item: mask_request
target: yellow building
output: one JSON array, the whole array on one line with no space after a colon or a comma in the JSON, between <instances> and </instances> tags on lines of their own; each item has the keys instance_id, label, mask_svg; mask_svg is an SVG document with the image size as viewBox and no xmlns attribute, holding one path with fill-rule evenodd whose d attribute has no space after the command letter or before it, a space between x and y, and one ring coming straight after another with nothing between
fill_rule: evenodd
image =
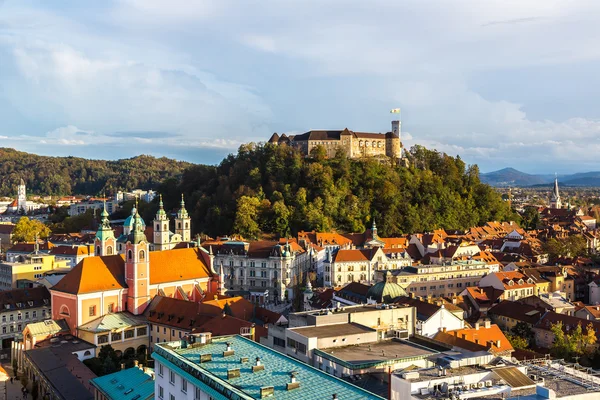
<instances>
[{"instance_id":1,"label":"yellow building","mask_svg":"<svg viewBox=\"0 0 600 400\"><path fill-rule=\"evenodd\" d=\"M60 269L65 269L69 267L67 260L56 260L55 256L42 253L34 253L21 256L19 262L5 262L0 264L0 290L6 290L11 288L28 287L27 281L35 281L43 277L45 273Z\"/></svg>"}]
</instances>

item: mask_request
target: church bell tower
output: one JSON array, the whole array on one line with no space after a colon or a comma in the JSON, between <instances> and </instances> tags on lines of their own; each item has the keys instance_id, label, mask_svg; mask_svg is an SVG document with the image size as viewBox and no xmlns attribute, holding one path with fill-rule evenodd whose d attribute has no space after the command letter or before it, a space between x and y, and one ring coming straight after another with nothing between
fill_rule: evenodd
<instances>
[{"instance_id":1,"label":"church bell tower","mask_svg":"<svg viewBox=\"0 0 600 400\"><path fill-rule=\"evenodd\" d=\"M191 223L191 220L186 209L185 208L185 204L183 195L182 193L180 208L177 214L177 218L175 220L175 232L181 235L182 239L182 242L191 242L191 231L190 227Z\"/></svg>"},{"instance_id":2,"label":"church bell tower","mask_svg":"<svg viewBox=\"0 0 600 400\"><path fill-rule=\"evenodd\" d=\"M135 315L139 315L143 313L150 300L149 289L149 246L145 236L142 219L136 210L132 230L129 235L125 247L125 278L128 289L127 300L127 310Z\"/></svg>"},{"instance_id":3,"label":"church bell tower","mask_svg":"<svg viewBox=\"0 0 600 400\"><path fill-rule=\"evenodd\" d=\"M154 239L153 241L155 251L161 251L169 249L170 235L169 226L169 222L165 211L163 206L162 195L160 195L159 205L159 209L157 213L153 222L154 226Z\"/></svg>"}]
</instances>

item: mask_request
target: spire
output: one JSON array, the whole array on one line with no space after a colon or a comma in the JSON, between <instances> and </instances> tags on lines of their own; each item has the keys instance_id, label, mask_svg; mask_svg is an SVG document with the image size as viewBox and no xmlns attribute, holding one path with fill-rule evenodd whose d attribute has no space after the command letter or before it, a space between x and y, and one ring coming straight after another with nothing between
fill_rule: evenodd
<instances>
[{"instance_id":1,"label":"spire","mask_svg":"<svg viewBox=\"0 0 600 400\"><path fill-rule=\"evenodd\" d=\"M181 219L187 219L188 217L188 213L186 209L185 210L185 205L184 196L182 192L181 198L180 209L178 212L178 218Z\"/></svg>"},{"instance_id":2,"label":"spire","mask_svg":"<svg viewBox=\"0 0 600 400\"><path fill-rule=\"evenodd\" d=\"M371 231L372 229L372 235L373 239L377 239L378 235L377 234L377 229L375 219L373 219L372 226Z\"/></svg>"},{"instance_id":3,"label":"spire","mask_svg":"<svg viewBox=\"0 0 600 400\"><path fill-rule=\"evenodd\" d=\"M143 221L136 208L133 224L132 230L129 236L129 240L134 244L138 244L141 242L146 240Z\"/></svg>"},{"instance_id":4,"label":"spire","mask_svg":"<svg viewBox=\"0 0 600 400\"><path fill-rule=\"evenodd\" d=\"M156 220L166 220L167 216L166 217L166 213L164 210L163 202L162 198L162 194L159 194L159 209L157 212L156 216Z\"/></svg>"},{"instance_id":5,"label":"spire","mask_svg":"<svg viewBox=\"0 0 600 400\"><path fill-rule=\"evenodd\" d=\"M114 239L114 233L110 225L109 218L108 220L109 215L106 209L106 203L104 199L103 209L100 215L101 217L101 223L99 228L96 233L96 238L102 241L112 238Z\"/></svg>"}]
</instances>

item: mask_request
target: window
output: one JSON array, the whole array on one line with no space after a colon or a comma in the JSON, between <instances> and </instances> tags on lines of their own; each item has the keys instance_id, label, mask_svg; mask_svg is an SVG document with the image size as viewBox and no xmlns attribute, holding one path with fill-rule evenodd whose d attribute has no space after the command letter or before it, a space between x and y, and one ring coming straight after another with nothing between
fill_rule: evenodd
<instances>
[{"instance_id":1,"label":"window","mask_svg":"<svg viewBox=\"0 0 600 400\"><path fill-rule=\"evenodd\" d=\"M5 334L6 334L6 326L3 326L2 329L2 333Z\"/></svg>"},{"instance_id":2,"label":"window","mask_svg":"<svg viewBox=\"0 0 600 400\"><path fill-rule=\"evenodd\" d=\"M254 270L250 270L249 275L251 277L255 277L256 275Z\"/></svg>"},{"instance_id":3,"label":"window","mask_svg":"<svg viewBox=\"0 0 600 400\"><path fill-rule=\"evenodd\" d=\"M128 257L127 257L129 261L133 260L133 254L132 250L128 250L127 255L128 253Z\"/></svg>"},{"instance_id":4,"label":"window","mask_svg":"<svg viewBox=\"0 0 600 400\"><path fill-rule=\"evenodd\" d=\"M20 312L17 314L17 318L19 321L22 320L22 314Z\"/></svg>"},{"instance_id":5,"label":"window","mask_svg":"<svg viewBox=\"0 0 600 400\"><path fill-rule=\"evenodd\" d=\"M163 329L163 333L166 334L167 333L167 329L165 326Z\"/></svg>"},{"instance_id":6,"label":"window","mask_svg":"<svg viewBox=\"0 0 600 400\"><path fill-rule=\"evenodd\" d=\"M145 254L144 250L140 250L139 253L139 260L142 261L145 259Z\"/></svg>"},{"instance_id":7,"label":"window","mask_svg":"<svg viewBox=\"0 0 600 400\"><path fill-rule=\"evenodd\" d=\"M254 280L250 280L250 286L255 286L255 281Z\"/></svg>"},{"instance_id":8,"label":"window","mask_svg":"<svg viewBox=\"0 0 600 400\"><path fill-rule=\"evenodd\" d=\"M172 394L170 394L170 400L176 400L174 395Z\"/></svg>"},{"instance_id":9,"label":"window","mask_svg":"<svg viewBox=\"0 0 600 400\"><path fill-rule=\"evenodd\" d=\"M12 321L10 322L14 321L14 316L15 315L11 314L9 316L9 321Z\"/></svg>"},{"instance_id":10,"label":"window","mask_svg":"<svg viewBox=\"0 0 600 400\"><path fill-rule=\"evenodd\" d=\"M125 339L129 339L134 337L134 332L136 332L132 329L128 330L126 330L125 333Z\"/></svg>"},{"instance_id":11,"label":"window","mask_svg":"<svg viewBox=\"0 0 600 400\"><path fill-rule=\"evenodd\" d=\"M158 395L159 399L163 399L164 397L164 389L163 387L159 385L158 388Z\"/></svg>"},{"instance_id":12,"label":"window","mask_svg":"<svg viewBox=\"0 0 600 400\"><path fill-rule=\"evenodd\" d=\"M181 391L185 393L187 393L187 381L183 378L182 377L181 387Z\"/></svg>"},{"instance_id":13,"label":"window","mask_svg":"<svg viewBox=\"0 0 600 400\"><path fill-rule=\"evenodd\" d=\"M114 303L109 303L107 309L108 313L113 313L114 311L113 312L114 308Z\"/></svg>"},{"instance_id":14,"label":"window","mask_svg":"<svg viewBox=\"0 0 600 400\"><path fill-rule=\"evenodd\" d=\"M108 343L108 334L104 334L106 335L99 335L98 338L98 344L101 344Z\"/></svg>"},{"instance_id":15,"label":"window","mask_svg":"<svg viewBox=\"0 0 600 400\"><path fill-rule=\"evenodd\" d=\"M113 255L113 247L111 246L107 246L106 251L106 255Z\"/></svg>"},{"instance_id":16,"label":"window","mask_svg":"<svg viewBox=\"0 0 600 400\"><path fill-rule=\"evenodd\" d=\"M122 333L120 332L114 332L111 337L112 341L116 341L121 340L122 336Z\"/></svg>"},{"instance_id":17,"label":"window","mask_svg":"<svg viewBox=\"0 0 600 400\"><path fill-rule=\"evenodd\" d=\"M162 364L158 364L158 372L159 376L163 376L163 366Z\"/></svg>"},{"instance_id":18,"label":"window","mask_svg":"<svg viewBox=\"0 0 600 400\"><path fill-rule=\"evenodd\" d=\"M169 372L169 382L174 385L175 381L175 374L171 369Z\"/></svg>"},{"instance_id":19,"label":"window","mask_svg":"<svg viewBox=\"0 0 600 400\"><path fill-rule=\"evenodd\" d=\"M145 327L141 327L137 329L137 335L140 336L145 336L147 333L147 328Z\"/></svg>"},{"instance_id":20,"label":"window","mask_svg":"<svg viewBox=\"0 0 600 400\"><path fill-rule=\"evenodd\" d=\"M159 326L156 326L156 332L159 333Z\"/></svg>"},{"instance_id":21,"label":"window","mask_svg":"<svg viewBox=\"0 0 600 400\"><path fill-rule=\"evenodd\" d=\"M11 325L10 327L10 331L11 333L14 332L14 326Z\"/></svg>"},{"instance_id":22,"label":"window","mask_svg":"<svg viewBox=\"0 0 600 400\"><path fill-rule=\"evenodd\" d=\"M2 322L5 323L6 321L6 315L2 315Z\"/></svg>"},{"instance_id":23,"label":"window","mask_svg":"<svg viewBox=\"0 0 600 400\"><path fill-rule=\"evenodd\" d=\"M172 329L172 336L175 336L175 331L176 330Z\"/></svg>"},{"instance_id":24,"label":"window","mask_svg":"<svg viewBox=\"0 0 600 400\"><path fill-rule=\"evenodd\" d=\"M37 318L37 310L33 310L35 311L32 311L32 318Z\"/></svg>"},{"instance_id":25,"label":"window","mask_svg":"<svg viewBox=\"0 0 600 400\"><path fill-rule=\"evenodd\" d=\"M202 392L201 389L196 387L195 390L195 400L201 400L202 396Z\"/></svg>"},{"instance_id":26,"label":"window","mask_svg":"<svg viewBox=\"0 0 600 400\"><path fill-rule=\"evenodd\" d=\"M18 324L17 331L20 332L22 331L22 324Z\"/></svg>"},{"instance_id":27,"label":"window","mask_svg":"<svg viewBox=\"0 0 600 400\"><path fill-rule=\"evenodd\" d=\"M267 278L267 271L261 271L261 278Z\"/></svg>"},{"instance_id":28,"label":"window","mask_svg":"<svg viewBox=\"0 0 600 400\"><path fill-rule=\"evenodd\" d=\"M266 262L262 262L261 264L261 268L266 268L267 267L267 263Z\"/></svg>"},{"instance_id":29,"label":"window","mask_svg":"<svg viewBox=\"0 0 600 400\"><path fill-rule=\"evenodd\" d=\"M284 347L285 347L285 340L282 339L277 337L273 337L273 344L277 346Z\"/></svg>"},{"instance_id":30,"label":"window","mask_svg":"<svg viewBox=\"0 0 600 400\"><path fill-rule=\"evenodd\" d=\"M89 316L95 316L96 314L96 306L94 305L95 306L90 306L89 309Z\"/></svg>"},{"instance_id":31,"label":"window","mask_svg":"<svg viewBox=\"0 0 600 400\"><path fill-rule=\"evenodd\" d=\"M267 286L265 281L261 281L261 287L263 287L263 288Z\"/></svg>"}]
</instances>

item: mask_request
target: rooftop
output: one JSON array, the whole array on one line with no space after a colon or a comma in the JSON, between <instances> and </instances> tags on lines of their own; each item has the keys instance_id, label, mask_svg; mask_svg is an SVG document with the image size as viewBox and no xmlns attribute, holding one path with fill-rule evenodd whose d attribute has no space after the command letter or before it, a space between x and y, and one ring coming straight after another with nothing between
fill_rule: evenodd
<instances>
[{"instance_id":1,"label":"rooftop","mask_svg":"<svg viewBox=\"0 0 600 400\"><path fill-rule=\"evenodd\" d=\"M317 326L291 328L290 330L306 337L329 338L344 335L353 335L365 333L376 332L376 330L354 323L340 323L338 324L333 324Z\"/></svg>"},{"instance_id":2,"label":"rooftop","mask_svg":"<svg viewBox=\"0 0 600 400\"><path fill-rule=\"evenodd\" d=\"M141 326L146 326L146 322L143 318L137 317L128 312L118 312L116 313L110 313L95 319L79 327L79 330L91 332L95 333L119 330L132 327Z\"/></svg>"},{"instance_id":3,"label":"rooftop","mask_svg":"<svg viewBox=\"0 0 600 400\"><path fill-rule=\"evenodd\" d=\"M378 364L384 362L399 362L403 360L410 361L407 359L420 358L426 358L438 352L403 340L393 339L374 343L367 343L342 347L337 347L317 350L319 354L325 353L354 366L365 364Z\"/></svg>"},{"instance_id":4,"label":"rooftop","mask_svg":"<svg viewBox=\"0 0 600 400\"><path fill-rule=\"evenodd\" d=\"M183 372L183 376L192 381L196 385L207 389L212 397L219 399L226 399L225 393L235 394L243 399L254 399L261 398L261 388L268 386L273 387L273 397L279 400L330 399L334 393L341 399L347 400L370 399L382 399L382 398L285 355L238 335L215 338L207 344L198 344L193 347L181 348L181 342L175 342L156 344L153 356L158 362L166 364L168 368L176 368ZM295 372L299 387L286 391L286 386L290 381L290 372ZM259 356L264 369L253 373L252 367ZM223 355L229 342L235 355L227 356ZM200 363L200 355L210 355L212 360ZM239 371L239 376L227 378L232 369Z\"/></svg>"},{"instance_id":5,"label":"rooftop","mask_svg":"<svg viewBox=\"0 0 600 400\"><path fill-rule=\"evenodd\" d=\"M139 395L138 400L146 400L154 397L154 381L153 377L138 367L133 367L90 380L91 384L98 389L110 400L114 399L133 398Z\"/></svg>"}]
</instances>

